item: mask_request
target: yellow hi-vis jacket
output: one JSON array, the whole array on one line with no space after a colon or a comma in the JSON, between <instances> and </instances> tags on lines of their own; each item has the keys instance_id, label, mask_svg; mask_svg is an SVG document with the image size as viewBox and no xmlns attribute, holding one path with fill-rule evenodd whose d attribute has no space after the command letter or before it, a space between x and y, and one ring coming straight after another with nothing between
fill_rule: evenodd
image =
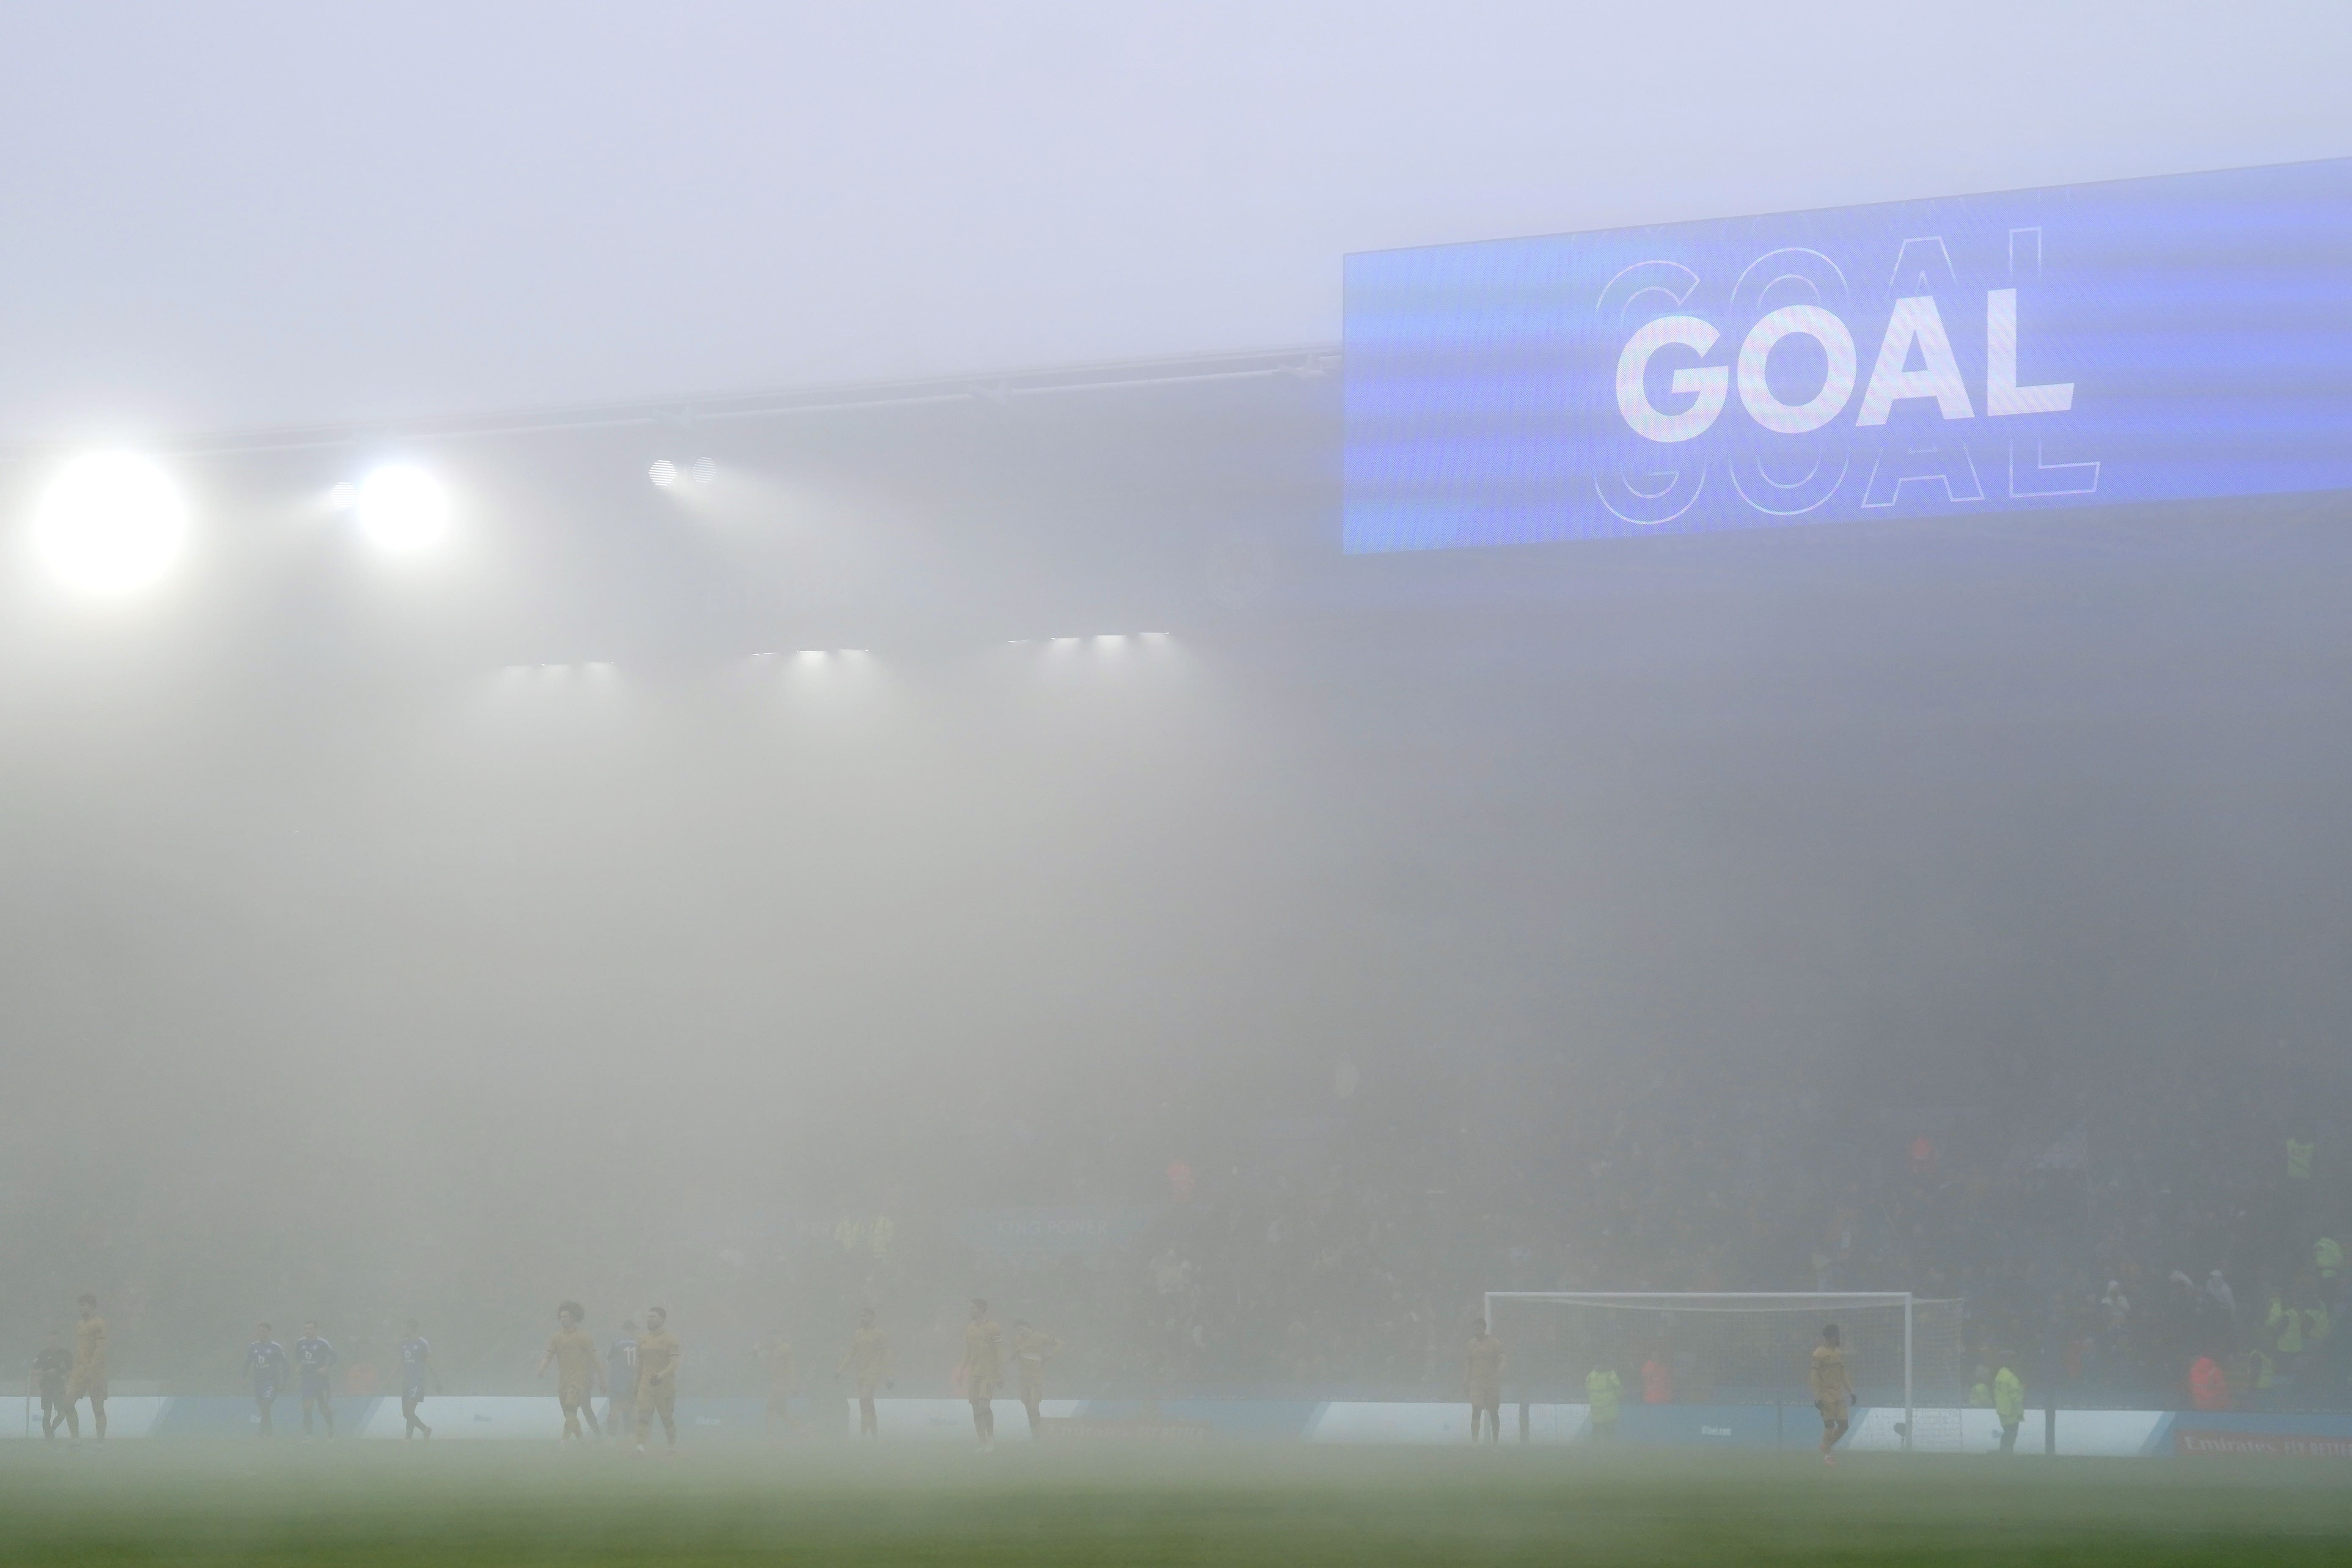
<instances>
[{"instance_id":1,"label":"yellow hi-vis jacket","mask_svg":"<svg viewBox=\"0 0 2352 1568\"><path fill-rule=\"evenodd\" d=\"M2017 1424L2021 1421L2024 1406L2021 1382L2011 1369L2004 1364L1995 1376L1993 1386L1993 1403L2000 1422L2005 1426Z\"/></svg>"}]
</instances>

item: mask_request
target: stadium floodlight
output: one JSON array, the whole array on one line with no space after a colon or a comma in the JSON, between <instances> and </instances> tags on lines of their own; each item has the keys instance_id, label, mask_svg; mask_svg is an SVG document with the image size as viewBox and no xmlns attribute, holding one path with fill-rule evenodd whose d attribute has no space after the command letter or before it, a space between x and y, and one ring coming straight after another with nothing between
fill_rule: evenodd
<instances>
[{"instance_id":1,"label":"stadium floodlight","mask_svg":"<svg viewBox=\"0 0 2352 1568\"><path fill-rule=\"evenodd\" d=\"M1906 1293L1835 1292L1743 1293L1490 1291L1484 1298L1488 1326L1506 1343L1523 1439L1529 1431L1529 1407L1581 1401L1594 1370L1615 1370L1628 1391L1642 1386L1638 1372L1651 1357L1662 1357L1674 1383L1667 1403L1763 1409L1774 1420L1791 1408L1809 1415L1812 1398L1805 1386L1811 1350L1827 1323L1839 1326L1858 1408L1853 1437L1864 1447L1949 1451L1958 1449L1966 1387L1960 1301L1921 1299ZM1816 1442L1821 1431L1800 1421L1780 1432L1783 1442Z\"/></svg>"},{"instance_id":2,"label":"stadium floodlight","mask_svg":"<svg viewBox=\"0 0 2352 1568\"><path fill-rule=\"evenodd\" d=\"M429 473L407 464L390 464L373 470L359 483L354 504L359 528L380 549L397 554L417 553L436 544L448 533L452 506L445 489Z\"/></svg>"},{"instance_id":3,"label":"stadium floodlight","mask_svg":"<svg viewBox=\"0 0 2352 1568\"><path fill-rule=\"evenodd\" d=\"M648 479L657 488L668 489L676 483L679 476L677 465L667 458L655 460L649 467Z\"/></svg>"},{"instance_id":4,"label":"stadium floodlight","mask_svg":"<svg viewBox=\"0 0 2352 1568\"><path fill-rule=\"evenodd\" d=\"M693 480L698 485L707 486L714 482L718 473L718 467L714 458L705 455L695 461L691 470Z\"/></svg>"},{"instance_id":5,"label":"stadium floodlight","mask_svg":"<svg viewBox=\"0 0 2352 1568\"><path fill-rule=\"evenodd\" d=\"M128 452L90 453L72 459L58 473L38 504L32 528L36 552L57 575L74 588L95 595L118 595L137 592L157 581L179 560L189 531L188 508L168 475L152 460Z\"/></svg>"}]
</instances>

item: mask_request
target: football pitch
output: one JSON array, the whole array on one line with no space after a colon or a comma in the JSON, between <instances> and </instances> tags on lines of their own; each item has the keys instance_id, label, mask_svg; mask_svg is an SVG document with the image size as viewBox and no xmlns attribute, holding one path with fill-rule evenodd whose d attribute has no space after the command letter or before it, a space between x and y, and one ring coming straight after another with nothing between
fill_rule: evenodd
<instances>
[{"instance_id":1,"label":"football pitch","mask_svg":"<svg viewBox=\"0 0 2352 1568\"><path fill-rule=\"evenodd\" d=\"M2259 1563L2267 1568L2352 1562L2352 1472L2342 1461L2061 1460L1854 1456L1830 1471L1808 1458L1533 1450L1325 1450L1240 1445L1193 1451L1101 1453L1006 1444L989 1455L916 1447L859 1450L802 1444L648 1458L485 1444L212 1445L192 1442L64 1450L33 1443L0 1452L0 1558L11 1563L1594 1563L1753 1568L1773 1563L2130 1564Z\"/></svg>"}]
</instances>

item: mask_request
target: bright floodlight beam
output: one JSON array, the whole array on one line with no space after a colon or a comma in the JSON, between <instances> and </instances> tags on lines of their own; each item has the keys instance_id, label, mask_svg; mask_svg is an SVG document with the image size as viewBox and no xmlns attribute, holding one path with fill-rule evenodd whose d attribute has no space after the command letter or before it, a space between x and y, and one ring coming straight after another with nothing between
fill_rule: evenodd
<instances>
[{"instance_id":1,"label":"bright floodlight beam","mask_svg":"<svg viewBox=\"0 0 2352 1568\"><path fill-rule=\"evenodd\" d=\"M152 461L131 453L91 453L70 460L51 483L36 513L32 535L37 553L58 577L76 589L95 595L122 595L145 588L164 575L184 553L189 529L188 508L169 477Z\"/></svg>"},{"instance_id":2,"label":"bright floodlight beam","mask_svg":"<svg viewBox=\"0 0 2352 1568\"><path fill-rule=\"evenodd\" d=\"M407 464L394 464L373 469L360 482L355 500L358 525L362 534L380 549L394 554L416 553L438 544L449 531L452 507L446 490L429 473Z\"/></svg>"}]
</instances>

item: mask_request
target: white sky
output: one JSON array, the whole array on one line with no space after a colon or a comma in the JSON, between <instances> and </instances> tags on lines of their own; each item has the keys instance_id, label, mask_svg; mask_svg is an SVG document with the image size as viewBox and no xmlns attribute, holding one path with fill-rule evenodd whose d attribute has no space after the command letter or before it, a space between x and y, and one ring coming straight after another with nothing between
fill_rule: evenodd
<instances>
[{"instance_id":1,"label":"white sky","mask_svg":"<svg viewBox=\"0 0 2352 1568\"><path fill-rule=\"evenodd\" d=\"M1350 250L2352 153L2352 5L2010 4L1231 5L494 3L110 5L10 5L0 37L0 437L110 436L470 411L1334 340L1340 256Z\"/></svg>"}]
</instances>

